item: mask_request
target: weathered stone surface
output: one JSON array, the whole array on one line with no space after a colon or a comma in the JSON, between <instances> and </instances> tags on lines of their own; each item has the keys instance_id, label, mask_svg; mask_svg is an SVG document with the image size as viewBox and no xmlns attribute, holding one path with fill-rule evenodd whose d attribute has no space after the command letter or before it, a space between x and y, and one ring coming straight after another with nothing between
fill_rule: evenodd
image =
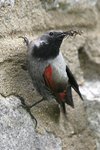
<instances>
[{"instance_id":1,"label":"weathered stone surface","mask_svg":"<svg viewBox=\"0 0 100 150\"><path fill-rule=\"evenodd\" d=\"M78 0L77 2L73 0L74 1L65 0L67 1L63 0L54 0L56 1L52 0L48 1L49 0L43 1L41 0L42 2L43 7L48 11L51 16L51 19L56 28L71 27L77 26L78 27L86 27L90 28L91 27L95 27L95 26L97 23L97 11L95 5L97 4L97 0L93 1Z\"/></svg>"},{"instance_id":2,"label":"weathered stone surface","mask_svg":"<svg viewBox=\"0 0 100 150\"><path fill-rule=\"evenodd\" d=\"M47 25L49 29L49 26L53 27L52 26L52 22L50 21L50 17L42 8L41 4L39 0L29 0L31 1L24 0L26 1L20 0L22 1L17 0L14 2L14 6L8 5L6 8L5 5L0 8L0 26L0 36L3 37L9 35L15 34L20 32L29 32L33 33L33 31L36 31L41 30L39 31L46 29Z\"/></svg>"},{"instance_id":3,"label":"weathered stone surface","mask_svg":"<svg viewBox=\"0 0 100 150\"><path fill-rule=\"evenodd\" d=\"M82 11L84 7L87 8L85 7L96 6L94 5L98 4L98 0L87 0L89 1L81 0L77 0L77 3L76 0L71 0L73 1L65 0L67 1L63 0L44 0L46 1L41 0L42 4L43 7L47 10L52 10L53 9L54 10L65 11L69 12L67 11L72 11L74 8L74 10L78 10Z\"/></svg>"},{"instance_id":4,"label":"weathered stone surface","mask_svg":"<svg viewBox=\"0 0 100 150\"><path fill-rule=\"evenodd\" d=\"M99 11L100 9L100 1L98 0L97 3L97 7Z\"/></svg>"},{"instance_id":5,"label":"weathered stone surface","mask_svg":"<svg viewBox=\"0 0 100 150\"><path fill-rule=\"evenodd\" d=\"M96 29L94 29L93 33L92 31L88 32L87 40L87 44L79 50L79 56L81 69L83 70L85 79L85 84L81 87L80 88L81 93L84 95L84 103L87 115L88 121L88 123L92 131L92 135L96 142L96 149L99 150L100 148L100 128L99 130L100 122L100 102L100 72L99 51L100 46L99 45L99 38L100 34L99 25L100 24L98 21L98 25Z\"/></svg>"},{"instance_id":6,"label":"weathered stone surface","mask_svg":"<svg viewBox=\"0 0 100 150\"><path fill-rule=\"evenodd\" d=\"M1 109L0 116L0 149L5 150L9 149L10 150L48 150L48 149L55 150L61 150L61 140L60 138L56 138L52 133L47 133L44 129L44 131L41 135L35 132L34 125L30 116L29 115L23 108L19 107L20 103L20 100L17 99L13 96L7 97L9 98L2 98L4 97L0 96L0 111Z\"/></svg>"},{"instance_id":7,"label":"weathered stone surface","mask_svg":"<svg viewBox=\"0 0 100 150\"><path fill-rule=\"evenodd\" d=\"M90 127L93 132L92 131L92 136L93 136L95 140L96 138L96 146L97 146L96 150L100 150L100 94L99 97L99 102L98 100L90 101L86 99L85 99L84 103L86 108L86 112L88 117L88 123Z\"/></svg>"},{"instance_id":8,"label":"weathered stone surface","mask_svg":"<svg viewBox=\"0 0 100 150\"><path fill-rule=\"evenodd\" d=\"M65 149L63 150L69 149L73 150L82 149L87 150L87 148L91 150L94 150L95 148L94 142L91 137L91 131L87 126L86 121L86 117L84 113L84 108L80 107L81 106L76 105L76 110L72 110L69 106L68 111L68 118L64 118L64 116L59 115L59 108L57 111L57 106L53 104L51 108L48 108L42 105L42 107L38 106L40 107L37 108L41 110L38 112L33 111L34 115L36 113L37 115L36 117L38 121L38 125L37 129L38 133L35 132L34 128L34 124L28 113L20 106L20 100L13 96L7 97L6 99L1 96L0 97L0 106L1 112L0 131L0 141L2 150L7 148L10 149L34 149L32 150L39 149L43 150L41 149L48 150L46 149L58 150ZM80 112L79 116L77 112L78 111Z\"/></svg>"},{"instance_id":9,"label":"weathered stone surface","mask_svg":"<svg viewBox=\"0 0 100 150\"><path fill-rule=\"evenodd\" d=\"M87 100L92 100L90 101L94 100L92 101L96 100L100 101L100 80L96 79L92 80L93 81L89 80L86 80L84 86L80 87L80 88L82 95L84 95L85 96Z\"/></svg>"},{"instance_id":10,"label":"weathered stone surface","mask_svg":"<svg viewBox=\"0 0 100 150\"><path fill-rule=\"evenodd\" d=\"M0 0L0 8L3 7L7 7L9 5L10 6L14 6L14 0Z\"/></svg>"},{"instance_id":11,"label":"weathered stone surface","mask_svg":"<svg viewBox=\"0 0 100 150\"><path fill-rule=\"evenodd\" d=\"M87 43L84 48L85 51L90 60L91 61L95 63L100 65L100 48L99 50L100 44L100 34L94 33L96 34L92 33L93 34L91 37L90 33L88 36Z\"/></svg>"},{"instance_id":12,"label":"weathered stone surface","mask_svg":"<svg viewBox=\"0 0 100 150\"><path fill-rule=\"evenodd\" d=\"M36 31L41 31L53 28L61 28L78 26L79 27L95 27L95 26L97 23L97 16L96 14L97 12L94 6L90 5L83 5L83 3L79 3L71 8L70 11L66 8L66 10L69 12L64 13L57 11L51 11L47 12L42 8L41 3L39 0L21 1L16 0L14 3L14 5L11 4L6 6L5 2L2 4L1 2L0 17L0 36L2 37L15 34L22 33L23 31L24 35L26 32L34 34L33 33Z\"/></svg>"},{"instance_id":13,"label":"weathered stone surface","mask_svg":"<svg viewBox=\"0 0 100 150\"><path fill-rule=\"evenodd\" d=\"M24 97L27 104L31 104L37 101L41 98L40 96L35 94L33 86L31 80L27 71L26 62L27 48L22 39L18 39L19 35L26 36L30 40L37 38L40 33L50 29L58 29L63 30L80 29L84 31L84 34L80 36L79 35L74 38L69 38L62 43L61 49L68 65L75 76L79 84L82 85L84 82L84 78L89 78L92 80L94 76L98 81L99 71L95 68L99 67L99 51L97 47L99 47L99 21L100 19L98 11L98 5L97 1L76 1L72 1L72 3L67 1L47 1L52 2L52 6L55 5L53 9L49 8L43 8L41 1L37 0L34 1L30 0L21 1L17 0L5 1L1 0L0 3L0 93L4 96L18 94ZM6 131L2 130L3 137L7 137L5 140L5 146L8 144L10 148L8 149L16 149L14 143L15 143L20 150L17 143L21 140L23 149L44 149L49 147L52 149L60 149L67 150L65 149L76 150L95 150L95 142L92 138L92 132L89 128L87 124L87 116L84 109L83 103L77 95L73 91L73 97L75 104L75 110L66 105L67 111L67 118L64 118L63 114L61 114L57 103L53 100L50 102L45 101L33 108L32 107L32 112L38 121L38 125L36 131L39 133L34 132L34 125L28 113L21 108L17 108L19 101L17 98L13 97L5 98L1 97L1 105L3 109L2 120L5 124L5 117L7 120L7 126L3 126ZM26 136L26 139L21 139L21 135ZM79 53L83 49L82 58ZM20 137L20 140L16 140L16 136ZM4 141L2 141L2 150L3 148ZM6 141L6 139L11 139L9 143L8 140ZM9 131L11 131L10 137L9 135ZM81 58L79 62L78 57ZM85 73L83 78L83 71ZM89 61L87 63L87 57ZM81 60L85 62L81 63ZM93 41L96 43L94 45ZM80 66L81 64L82 72ZM8 116L6 115L8 112ZM25 146L25 142L27 143Z\"/></svg>"},{"instance_id":14,"label":"weathered stone surface","mask_svg":"<svg viewBox=\"0 0 100 150\"><path fill-rule=\"evenodd\" d=\"M71 109L68 105L67 108L67 115L68 119L65 119L64 116L61 116L60 111L58 105L54 100L51 102L44 102L38 105L32 109L32 113L34 114L38 121L37 131L40 133L43 133L44 129L48 132L54 133L57 137L60 137L62 141L62 145L63 149L67 149L65 148L68 147L72 149L79 149L81 148L86 149L87 147L90 149L94 149L94 143L91 137L91 132L87 126L86 122L86 118L84 110L84 108L80 99L78 96L74 95L75 105L75 110ZM33 86L31 82L31 80L26 69L26 57L27 49L25 45L26 44L23 44L21 39L14 39L6 38L3 42L1 51L2 56L1 61L1 86L1 94L5 96L12 94L18 94L23 96L29 105L36 101L40 99L40 97L35 95L33 91ZM75 47L73 51L73 46L70 46L70 44L72 40L70 39L68 40L66 45L63 43L61 49L63 49L65 59L66 57L68 62L69 66L74 63L79 65L78 58L78 54L77 48L78 50L80 46L84 45L84 38L81 43L80 37L76 37L76 39L72 42ZM68 47L69 52L71 48L72 48L72 53L66 52L67 47L65 46L68 46ZM76 58L76 60L75 61L72 57L71 59L71 54L72 54L74 58ZM74 67L76 66L74 64L73 71L73 72L76 71ZM78 77L78 82L80 78L81 73ZM78 38L79 38L79 42L76 42ZM92 147L91 143L93 143ZM86 141L83 140L86 139ZM84 144L85 141L85 146Z\"/></svg>"}]
</instances>

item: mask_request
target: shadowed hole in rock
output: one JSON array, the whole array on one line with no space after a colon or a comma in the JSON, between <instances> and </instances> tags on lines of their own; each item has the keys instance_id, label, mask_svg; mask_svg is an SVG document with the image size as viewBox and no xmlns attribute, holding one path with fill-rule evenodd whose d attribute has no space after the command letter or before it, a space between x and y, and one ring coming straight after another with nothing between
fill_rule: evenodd
<instances>
[{"instance_id":1,"label":"shadowed hole in rock","mask_svg":"<svg viewBox=\"0 0 100 150\"><path fill-rule=\"evenodd\" d=\"M23 70L27 70L27 66L25 65L21 65L21 67Z\"/></svg>"},{"instance_id":2,"label":"shadowed hole in rock","mask_svg":"<svg viewBox=\"0 0 100 150\"><path fill-rule=\"evenodd\" d=\"M80 47L78 50L78 55L80 63L80 66L84 74L84 78L87 79L100 79L100 65L99 65L95 63L94 63L90 60L89 59L84 49L84 47Z\"/></svg>"}]
</instances>

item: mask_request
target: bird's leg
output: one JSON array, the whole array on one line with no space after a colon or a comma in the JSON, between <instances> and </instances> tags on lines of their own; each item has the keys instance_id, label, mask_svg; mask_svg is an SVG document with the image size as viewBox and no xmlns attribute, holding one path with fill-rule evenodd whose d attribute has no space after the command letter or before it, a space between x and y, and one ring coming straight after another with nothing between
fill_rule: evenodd
<instances>
[{"instance_id":1,"label":"bird's leg","mask_svg":"<svg viewBox=\"0 0 100 150\"><path fill-rule=\"evenodd\" d=\"M14 95L20 99L22 104L19 106L21 106L26 109L29 114L30 114L31 118L35 120L36 123L35 128L37 127L37 120L36 119L32 114L30 110L32 107L41 102L45 99L43 98L35 103L31 105L26 105L25 102L24 98L18 95Z\"/></svg>"}]
</instances>

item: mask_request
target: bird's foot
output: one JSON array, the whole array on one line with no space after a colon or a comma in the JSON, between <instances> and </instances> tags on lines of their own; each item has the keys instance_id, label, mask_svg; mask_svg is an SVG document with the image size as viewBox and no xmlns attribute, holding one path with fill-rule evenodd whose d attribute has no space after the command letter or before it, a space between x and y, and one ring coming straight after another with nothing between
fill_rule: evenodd
<instances>
[{"instance_id":1,"label":"bird's foot","mask_svg":"<svg viewBox=\"0 0 100 150\"><path fill-rule=\"evenodd\" d=\"M36 119L32 114L30 109L31 109L33 105L29 105L31 106L25 104L25 102L24 98L18 95L14 95L20 99L22 104L19 106L21 106L26 109L26 111L30 114L31 118L35 120L36 124L35 125L35 129L37 126L37 120Z\"/></svg>"}]
</instances>

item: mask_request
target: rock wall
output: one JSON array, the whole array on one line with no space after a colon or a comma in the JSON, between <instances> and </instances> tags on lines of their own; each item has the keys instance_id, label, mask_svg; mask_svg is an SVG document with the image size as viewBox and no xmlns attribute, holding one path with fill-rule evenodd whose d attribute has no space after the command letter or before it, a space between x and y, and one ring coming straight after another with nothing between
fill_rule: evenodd
<instances>
[{"instance_id":1,"label":"rock wall","mask_svg":"<svg viewBox=\"0 0 100 150\"><path fill-rule=\"evenodd\" d=\"M94 131L92 126L88 124L88 111L85 110L88 109L88 104L86 108L83 103L73 90L73 97L75 105L75 110L66 105L67 113L67 118L65 118L60 112L58 105L54 100L51 102L44 102L32 108L32 112L38 121L38 125L35 132L34 127L34 121L32 122L30 117L27 113L23 108L17 106L20 105L20 101L12 95L18 94L25 98L27 104L31 104L37 101L41 98L40 96L35 94L33 86L27 70L26 63L27 48L23 40L18 38L20 36L26 36L30 40L37 38L39 34L48 30L53 29L67 30L76 29L80 29L85 32L80 37L79 35L74 38L69 38L62 43L61 50L66 61L66 62L75 76L77 81L78 81L79 85L86 85L88 81L94 81L99 82L100 70L100 63L99 36L100 31L99 27L100 23L100 17L99 13L100 9L100 3L98 0L92 1L84 1L86 0L76 1L74 0L70 2L69 1L59 0L44 1L40 0L24 0L26 1L20 0L1 0L0 3L0 95L1 93L0 101L1 105L0 106L3 113L1 114L2 118L0 123L0 127L2 131L0 134L1 137L5 138L5 140L1 139L1 143L2 149L31 149L42 149L46 150L51 148L53 150L70 150L82 150L95 150L97 146L98 150L99 150L98 144L99 140L95 143L96 136L94 136ZM91 85L80 88L84 96L88 95L92 92L86 93ZM24 136L24 140L21 140L23 138L19 135L20 129ZM96 96L94 94L92 95L98 99L100 98L97 91ZM21 137L20 138L22 144L20 145L17 137ZM29 144L25 142L30 137L30 144ZM24 120L28 120L26 124ZM12 134L16 135L13 138ZM90 94L90 100L92 99ZM48 142L45 140L48 139ZM26 148L25 147L25 143L26 143Z\"/></svg>"}]
</instances>

